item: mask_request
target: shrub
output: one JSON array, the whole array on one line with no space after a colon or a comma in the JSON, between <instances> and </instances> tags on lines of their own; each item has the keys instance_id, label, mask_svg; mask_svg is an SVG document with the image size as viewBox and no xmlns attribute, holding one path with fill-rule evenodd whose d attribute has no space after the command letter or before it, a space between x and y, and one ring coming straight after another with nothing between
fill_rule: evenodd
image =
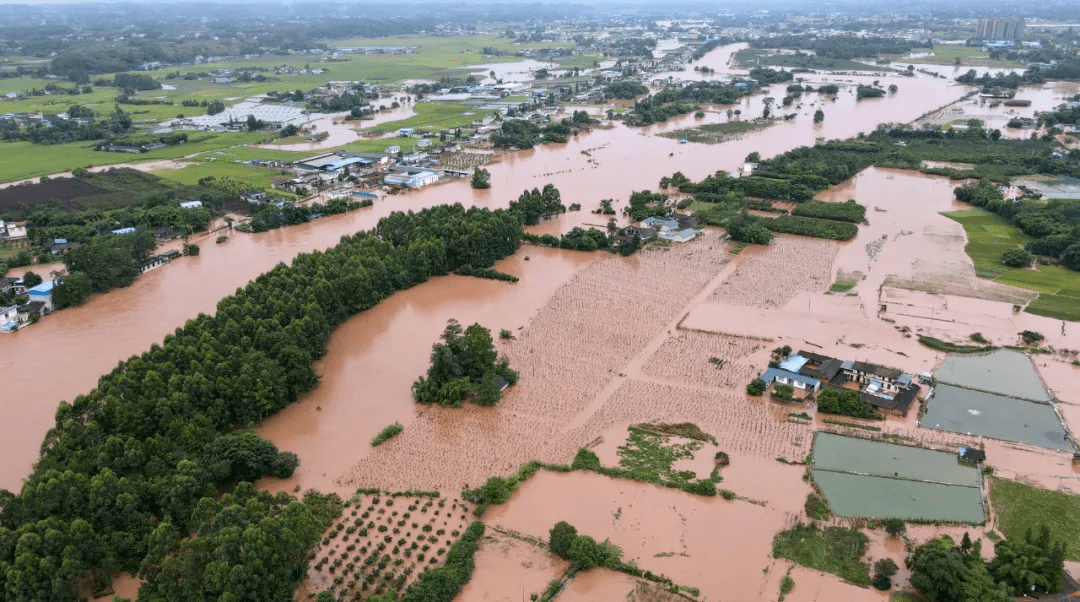
<instances>
[{"instance_id":1,"label":"shrub","mask_svg":"<svg viewBox=\"0 0 1080 602\"><path fill-rule=\"evenodd\" d=\"M552 553L564 558L569 558L571 544L577 536L577 529L565 521L560 521L549 531L549 549Z\"/></svg>"},{"instance_id":2,"label":"shrub","mask_svg":"<svg viewBox=\"0 0 1080 602\"><path fill-rule=\"evenodd\" d=\"M400 423L396 422L382 429L371 441L371 446L376 446L384 442L403 431L403 427Z\"/></svg>"},{"instance_id":3,"label":"shrub","mask_svg":"<svg viewBox=\"0 0 1080 602\"><path fill-rule=\"evenodd\" d=\"M752 381L747 385L746 390L749 395L759 396L763 394L767 388L767 385L764 380L757 378Z\"/></svg>"},{"instance_id":4,"label":"shrub","mask_svg":"<svg viewBox=\"0 0 1080 602\"><path fill-rule=\"evenodd\" d=\"M774 387L773 397L788 401L793 400L795 388L791 385L781 384Z\"/></svg>"},{"instance_id":5,"label":"shrub","mask_svg":"<svg viewBox=\"0 0 1080 602\"><path fill-rule=\"evenodd\" d=\"M896 518L891 518L884 521L885 530L890 535L896 537L903 535L906 531L906 524L902 519Z\"/></svg>"},{"instance_id":6,"label":"shrub","mask_svg":"<svg viewBox=\"0 0 1080 602\"><path fill-rule=\"evenodd\" d=\"M581 469L596 470L600 468L600 462L598 456L593 452L585 448L580 448L577 453L570 467L575 470Z\"/></svg>"},{"instance_id":7,"label":"shrub","mask_svg":"<svg viewBox=\"0 0 1080 602\"><path fill-rule=\"evenodd\" d=\"M1006 267L1021 268L1026 268L1031 266L1035 258L1033 254L1023 249L1018 248L1006 250L1001 257L1001 261Z\"/></svg>"}]
</instances>

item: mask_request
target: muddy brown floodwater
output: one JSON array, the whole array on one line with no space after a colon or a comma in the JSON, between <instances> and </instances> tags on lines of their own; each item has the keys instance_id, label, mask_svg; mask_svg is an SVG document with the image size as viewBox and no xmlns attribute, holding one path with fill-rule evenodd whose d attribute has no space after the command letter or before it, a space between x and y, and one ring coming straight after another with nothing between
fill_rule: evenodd
<instances>
[{"instance_id":1,"label":"muddy brown floodwater","mask_svg":"<svg viewBox=\"0 0 1080 602\"><path fill-rule=\"evenodd\" d=\"M610 538L640 565L719 599L774 599L790 563L771 558L771 535L804 519L805 467L785 463L807 458L815 429L837 427L788 415L798 409L745 395L745 385L769 360L770 349L785 344L843 358L877 362L915 373L932 369L943 357L913 339L912 332L959 340L976 331L1001 340L1025 328L1041 331L1056 348L1080 348L1080 326L1010 311L1015 290L976 280L961 226L938 213L956 208L948 179L873 167L819 196L827 201L854 199L868 206L868 224L848 243L780 235L769 245L733 253L719 230L708 228L688 244L648 248L630 258L526 246L494 267L522 278L517 284L452 276L441 277L400 293L342 324L330 337L327 354L315 364L322 383L296 403L256 426L262 435L300 456L300 469L288 480L265 479L259 483L275 491L310 487L347 494L359 487L456 491L534 459L567 464L579 447L594 444L604 464L614 464L630 423L692 421L716 438L718 447L676 466L704 477L718 448L732 456L722 482L738 499L703 498L650 485L587 474L541 472L484 517L490 526L544 539L554 522L567 520L598 540ZM492 189L477 191L461 181L379 200L370 208L260 235L233 234L227 244L211 244L214 234L197 237L203 253L140 276L134 284L47 317L31 328L0 338L0 373L27 376L8 380L0 408L5 418L0 437L0 487L15 489L29 472L58 401L85 392L120 360L142 351L252 278L299 253L333 246L342 235L372 228L385 214L451 202L497 209L527 189L551 183L561 190L564 203L584 206L532 229L541 234L607 222L590 211L607 197L621 207L633 190L655 189L660 178L679 170L693 179L736 168L752 150L769 157L820 138L846 138L885 122L909 122L962 96L968 89L938 78L809 74L807 82L836 81L843 89L834 99L805 94L795 120L719 145L681 144L655 134L728 119L726 107L712 107L701 120L689 115L647 128L612 127L581 134L568 142L506 155L490 166ZM515 339L495 342L522 375L496 408L441 408L414 405L408 387L426 368L431 346L449 318L513 332ZM1028 478L1053 488L1076 489L1079 481L1065 454L920 428L914 413L880 422L882 429L932 446L984 445L998 474ZM481 547L477 573L463 600L506 599L538 589L564 566L509 534L501 534ZM882 599L883 595L798 567L791 599ZM570 599L624 600L635 585L616 574L599 571L578 576L563 594ZM1051 390L1067 390L1077 371L1051 358L1039 358ZM853 86L874 79L900 86L897 95L859 102ZM826 294L839 271L865 277L849 296ZM406 429L376 449L368 441L395 420ZM765 93L734 105L748 118L761 115ZM1080 427L1079 399L1066 393L1065 423ZM703 59L722 73L735 47L724 47ZM901 556L885 540L871 554ZM826 122L813 125L811 115L822 106ZM782 98L784 88L776 85L766 95Z\"/></svg>"},{"instance_id":2,"label":"muddy brown floodwater","mask_svg":"<svg viewBox=\"0 0 1080 602\"><path fill-rule=\"evenodd\" d=\"M89 390L100 376L119 361L142 351L200 312L212 312L217 301L277 263L287 262L298 253L331 247L342 235L373 227L377 220L395 210L416 210L441 203L454 202L502 208L523 190L551 183L560 189L565 203L581 202L584 211L562 215L551 227L564 231L575 225L606 223L590 212L605 197L624 203L632 190L655 189L659 178L679 170L695 180L719 170L733 171L751 150L769 157L800 145L812 144L817 137L844 138L870 129L881 121L907 121L960 96L964 91L941 80L929 78L897 78L902 91L894 97L857 103L851 94L840 94L835 101L826 101L826 113L836 117L814 125L805 115L737 141L718 145L679 145L677 141L650 135L699 122L689 115L649 128L616 127L581 134L565 144L547 145L505 156L501 162L491 165L492 189L472 190L464 180L382 200L372 207L341 216L325 217L309 224L253 235L235 234L227 244L215 245L201 237L202 254L196 258L186 258L140 277L131 287L95 296L81 307L58 312L30 328L0 338L0 368L7 374L27 374L34 378L14 379L0 402L0 410L6 418L0 443L0 456L6 459L0 471L0 487L18 490L20 480L28 474L58 402ZM763 94L743 100L739 107L747 114L760 114ZM722 113L711 113L705 121L727 119ZM772 95L782 95L783 89L777 86ZM813 113L809 106L800 113Z\"/></svg>"}]
</instances>

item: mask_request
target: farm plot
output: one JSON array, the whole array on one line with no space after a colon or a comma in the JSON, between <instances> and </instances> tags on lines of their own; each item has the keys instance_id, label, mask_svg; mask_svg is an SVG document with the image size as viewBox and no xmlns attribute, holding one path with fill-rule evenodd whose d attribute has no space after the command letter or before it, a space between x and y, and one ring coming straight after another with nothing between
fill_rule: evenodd
<instances>
[{"instance_id":1,"label":"farm plot","mask_svg":"<svg viewBox=\"0 0 1080 602\"><path fill-rule=\"evenodd\" d=\"M975 355L951 355L945 359L934 375L936 381L971 389L1034 401L1045 402L1051 399L1029 356L1009 350L998 350L987 354Z\"/></svg>"},{"instance_id":2,"label":"farm plot","mask_svg":"<svg viewBox=\"0 0 1080 602\"><path fill-rule=\"evenodd\" d=\"M812 477L821 488L833 512L840 516L936 520L981 523L985 518L981 495L981 476L976 468L962 465L953 454L906 446L870 441L821 432L815 437Z\"/></svg>"},{"instance_id":3,"label":"farm plot","mask_svg":"<svg viewBox=\"0 0 1080 602\"><path fill-rule=\"evenodd\" d=\"M921 425L930 428L952 432L974 434L1063 451L1073 451L1073 447L1056 413L1051 405L1002 396L945 384L941 384L936 388L926 413L921 420Z\"/></svg>"}]
</instances>

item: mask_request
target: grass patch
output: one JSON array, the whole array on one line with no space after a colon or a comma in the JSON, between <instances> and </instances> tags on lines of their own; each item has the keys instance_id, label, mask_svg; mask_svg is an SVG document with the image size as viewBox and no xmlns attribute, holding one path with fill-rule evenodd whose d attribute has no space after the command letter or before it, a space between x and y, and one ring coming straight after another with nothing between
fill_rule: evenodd
<instances>
[{"instance_id":1,"label":"grass patch","mask_svg":"<svg viewBox=\"0 0 1080 602\"><path fill-rule=\"evenodd\" d=\"M1008 220L984 209L976 209L966 211L948 212L942 214L958 222L964 227L968 240L965 251L974 263L977 276L1001 283L1038 292L1040 296L1025 309L1030 313L1063 320L1080 321L1080 273L1057 266L1037 266L1036 270L1005 267L1000 261L1001 255L1007 250L1021 247L1031 239Z\"/></svg>"},{"instance_id":2,"label":"grass patch","mask_svg":"<svg viewBox=\"0 0 1080 602\"><path fill-rule=\"evenodd\" d=\"M377 446L402 432L404 428L400 423L396 422L385 427L371 440L371 446Z\"/></svg>"},{"instance_id":3,"label":"grass patch","mask_svg":"<svg viewBox=\"0 0 1080 602\"><path fill-rule=\"evenodd\" d=\"M979 66L998 67L1004 69L1012 68L1021 69L1026 68L1023 64L1015 61L1001 60L991 60L988 53L980 48L957 45L939 45L932 48L913 48L911 53L934 53L930 56L902 60L907 62L927 64L955 65L958 57L961 61L961 66Z\"/></svg>"},{"instance_id":4,"label":"grass patch","mask_svg":"<svg viewBox=\"0 0 1080 602\"><path fill-rule=\"evenodd\" d=\"M836 281L830 286L829 292L834 293L845 293L853 289L858 282L858 279L850 278L838 277Z\"/></svg>"},{"instance_id":5,"label":"grass patch","mask_svg":"<svg viewBox=\"0 0 1080 602\"><path fill-rule=\"evenodd\" d=\"M905 592L892 592L890 595L889 602L923 602L916 594Z\"/></svg>"},{"instance_id":6,"label":"grass patch","mask_svg":"<svg viewBox=\"0 0 1080 602\"><path fill-rule=\"evenodd\" d=\"M773 548L773 557L786 558L809 568L837 575L846 580L857 585L866 586L870 584L869 564L862 562L869 541L866 535L857 530L840 527L828 527L823 530L814 525L798 525L791 529L780 532L774 537Z\"/></svg>"},{"instance_id":7,"label":"grass patch","mask_svg":"<svg viewBox=\"0 0 1080 602\"><path fill-rule=\"evenodd\" d=\"M691 471L674 471L671 466L676 460L692 458L695 452L703 447L703 442L695 440L682 444L668 444L667 436L651 432L635 426L629 427L630 434L625 445L618 447L619 463L622 468L628 471L633 479L645 481L663 481L682 484L688 483L697 476Z\"/></svg>"},{"instance_id":8,"label":"grass patch","mask_svg":"<svg viewBox=\"0 0 1080 602\"><path fill-rule=\"evenodd\" d=\"M445 129L452 129L469 125L473 120L482 118L484 112L478 112L473 106L451 102L419 102L413 106L416 115L398 121L388 122L368 128L364 131L392 131L402 128L410 128L437 131Z\"/></svg>"},{"instance_id":9,"label":"grass patch","mask_svg":"<svg viewBox=\"0 0 1080 602\"><path fill-rule=\"evenodd\" d=\"M998 523L1007 538L1023 538L1029 529L1036 534L1044 523L1050 528L1052 542L1062 541L1066 547L1066 559L1072 561L1080 561L1080 496L1057 491L1051 491L1017 482L990 476L990 501L998 517Z\"/></svg>"},{"instance_id":10,"label":"grass patch","mask_svg":"<svg viewBox=\"0 0 1080 602\"><path fill-rule=\"evenodd\" d=\"M819 520L828 520L833 515L824 499L817 492L812 492L807 497L804 508L809 518Z\"/></svg>"},{"instance_id":11,"label":"grass patch","mask_svg":"<svg viewBox=\"0 0 1080 602\"><path fill-rule=\"evenodd\" d=\"M933 349L946 353L982 353L995 350L998 347L992 346L983 346L961 345L948 342L929 336L919 335L919 342L924 345Z\"/></svg>"},{"instance_id":12,"label":"grass patch","mask_svg":"<svg viewBox=\"0 0 1080 602\"><path fill-rule=\"evenodd\" d=\"M166 159L176 159L196 153L238 145L258 142L266 138L266 134L258 133L202 134L187 143L135 155L123 153L102 152L93 150L101 141L81 142L53 145L43 145L20 141L0 143L0 155L7 157L17 157L18 160L0 161L0 181L11 181L65 172L82 167L135 163Z\"/></svg>"},{"instance_id":13,"label":"grass patch","mask_svg":"<svg viewBox=\"0 0 1080 602\"><path fill-rule=\"evenodd\" d=\"M776 124L773 120L754 120L752 121L734 121L712 124L703 124L690 128L685 128L657 134L658 136L677 140L685 139L689 142L711 144L718 144L739 138L743 135L763 130Z\"/></svg>"},{"instance_id":14,"label":"grass patch","mask_svg":"<svg viewBox=\"0 0 1080 602\"><path fill-rule=\"evenodd\" d=\"M737 255L750 246L751 243L739 242L730 249L729 252L730 254Z\"/></svg>"},{"instance_id":15,"label":"grass patch","mask_svg":"<svg viewBox=\"0 0 1080 602\"><path fill-rule=\"evenodd\" d=\"M750 69L757 67L775 67L822 70L845 71L893 71L887 67L862 63L852 60L826 58L804 53L793 54L781 53L764 49L748 48L739 51L735 54L734 58L741 68Z\"/></svg>"}]
</instances>

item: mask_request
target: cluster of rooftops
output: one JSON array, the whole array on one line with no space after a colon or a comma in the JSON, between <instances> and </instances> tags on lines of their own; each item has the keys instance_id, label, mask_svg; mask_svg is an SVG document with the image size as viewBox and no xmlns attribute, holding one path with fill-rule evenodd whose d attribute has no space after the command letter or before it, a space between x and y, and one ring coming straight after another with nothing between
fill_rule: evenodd
<instances>
[{"instance_id":1,"label":"cluster of rooftops","mask_svg":"<svg viewBox=\"0 0 1080 602\"><path fill-rule=\"evenodd\" d=\"M825 388L842 389L846 382L855 382L860 384L860 399L864 402L882 409L905 413L920 391L920 385L915 381L915 377L898 369L860 361L844 360L801 350L778 363L777 367L769 367L760 377L768 384L778 382L813 391Z\"/></svg>"}]
</instances>

